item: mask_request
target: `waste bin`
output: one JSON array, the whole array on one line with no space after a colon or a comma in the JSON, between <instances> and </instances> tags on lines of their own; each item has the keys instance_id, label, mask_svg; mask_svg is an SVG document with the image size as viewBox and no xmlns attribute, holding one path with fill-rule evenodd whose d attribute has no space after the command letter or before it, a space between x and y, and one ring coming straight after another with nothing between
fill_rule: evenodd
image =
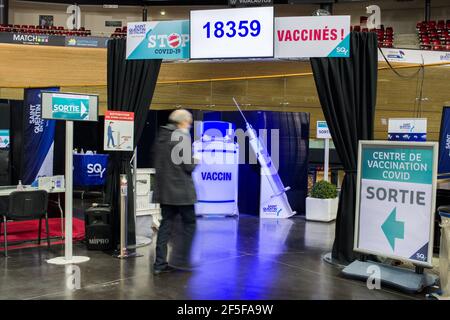
<instances>
[{"instance_id":1,"label":"waste bin","mask_svg":"<svg viewBox=\"0 0 450 320\"><path fill-rule=\"evenodd\" d=\"M440 284L442 293L441 294L442 298L450 299L450 284L449 280L450 276L450 267L449 263L450 249L450 206L441 206L438 210L439 214L441 217L441 236L440 245L439 262Z\"/></svg>"}]
</instances>

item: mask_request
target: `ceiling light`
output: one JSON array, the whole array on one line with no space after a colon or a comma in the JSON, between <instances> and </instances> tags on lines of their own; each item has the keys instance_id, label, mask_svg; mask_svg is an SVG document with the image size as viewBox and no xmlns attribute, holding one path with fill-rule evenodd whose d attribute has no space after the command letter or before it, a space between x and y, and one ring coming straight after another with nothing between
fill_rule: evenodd
<instances>
[{"instance_id":1,"label":"ceiling light","mask_svg":"<svg viewBox=\"0 0 450 320\"><path fill-rule=\"evenodd\" d=\"M164 16L165 14L166 16L166 11L165 10L161 10L160 13L160 15Z\"/></svg>"}]
</instances>

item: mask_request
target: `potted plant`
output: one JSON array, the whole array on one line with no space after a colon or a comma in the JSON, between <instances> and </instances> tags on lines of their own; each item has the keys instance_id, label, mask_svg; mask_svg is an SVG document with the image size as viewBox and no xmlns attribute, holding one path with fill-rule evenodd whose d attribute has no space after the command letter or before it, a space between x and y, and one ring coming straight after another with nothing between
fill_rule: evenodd
<instances>
[{"instance_id":1,"label":"potted plant","mask_svg":"<svg viewBox=\"0 0 450 320\"><path fill-rule=\"evenodd\" d=\"M328 222L335 220L336 218L338 206L338 196L336 186L326 181L319 181L312 188L310 196L306 198L306 219L308 220Z\"/></svg>"}]
</instances>

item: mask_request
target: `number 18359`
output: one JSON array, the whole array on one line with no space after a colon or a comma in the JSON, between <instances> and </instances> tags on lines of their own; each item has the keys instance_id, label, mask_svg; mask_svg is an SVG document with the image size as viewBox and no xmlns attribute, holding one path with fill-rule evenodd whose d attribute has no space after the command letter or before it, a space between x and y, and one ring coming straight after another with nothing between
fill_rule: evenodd
<instances>
[{"instance_id":1,"label":"number 18359","mask_svg":"<svg viewBox=\"0 0 450 320\"><path fill-rule=\"evenodd\" d=\"M207 22L203 27L204 30L206 30L206 36L208 39L212 37L218 38L222 38L225 36L229 38L233 38L238 36L243 38L249 36L253 37L257 37L261 32L261 25L260 21L256 20L248 21L250 20L242 20L238 22L233 21L229 21L225 22L221 21L218 21L213 24L211 22Z\"/></svg>"}]
</instances>

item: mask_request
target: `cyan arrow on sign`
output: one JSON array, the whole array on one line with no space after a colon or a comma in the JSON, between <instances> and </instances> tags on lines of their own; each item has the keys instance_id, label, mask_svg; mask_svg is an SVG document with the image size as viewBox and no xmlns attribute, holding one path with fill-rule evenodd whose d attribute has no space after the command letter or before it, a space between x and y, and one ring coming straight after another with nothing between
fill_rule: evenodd
<instances>
[{"instance_id":1,"label":"cyan arrow on sign","mask_svg":"<svg viewBox=\"0 0 450 320\"><path fill-rule=\"evenodd\" d=\"M382 225L381 227L389 243L392 248L392 250L395 250L395 239L404 239L404 222L396 220L396 208L394 208L385 221Z\"/></svg>"},{"instance_id":2,"label":"cyan arrow on sign","mask_svg":"<svg viewBox=\"0 0 450 320\"><path fill-rule=\"evenodd\" d=\"M81 106L81 118L84 119L88 116L87 108L86 107L83 102L80 102Z\"/></svg>"}]
</instances>

